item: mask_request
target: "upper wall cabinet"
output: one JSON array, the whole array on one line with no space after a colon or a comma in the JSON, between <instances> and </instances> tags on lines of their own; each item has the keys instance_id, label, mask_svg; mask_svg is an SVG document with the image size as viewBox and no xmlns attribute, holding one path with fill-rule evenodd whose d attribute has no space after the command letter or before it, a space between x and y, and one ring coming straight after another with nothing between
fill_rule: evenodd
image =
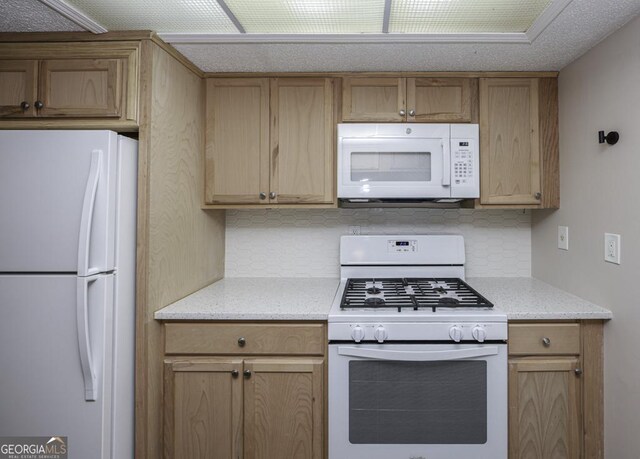
<instances>
[{"instance_id":1,"label":"upper wall cabinet","mask_svg":"<svg viewBox=\"0 0 640 459\"><path fill-rule=\"evenodd\" d=\"M394 78L344 77L343 82L343 121L370 122L457 122L464 123L472 121L472 109L478 81L470 78Z\"/></svg>"},{"instance_id":2,"label":"upper wall cabinet","mask_svg":"<svg viewBox=\"0 0 640 459\"><path fill-rule=\"evenodd\" d=\"M0 118L7 120L2 126L29 127L39 119L95 119L94 124L100 119L109 120L110 124L135 122L137 118L137 106L139 73L138 66L138 44L93 44L94 48L88 48L83 44L58 45L38 43L34 44L0 44ZM57 59L48 59L54 53ZM20 57L20 59L8 58L12 56Z\"/></svg>"},{"instance_id":3,"label":"upper wall cabinet","mask_svg":"<svg viewBox=\"0 0 640 459\"><path fill-rule=\"evenodd\" d=\"M557 80L549 78L481 78L480 83L480 118L481 190L480 205L495 205L511 207L558 208L559 202L557 108Z\"/></svg>"},{"instance_id":4,"label":"upper wall cabinet","mask_svg":"<svg viewBox=\"0 0 640 459\"><path fill-rule=\"evenodd\" d=\"M225 206L230 207L246 205L332 205L335 201L335 122L335 80L328 78L212 78L207 80L206 174L205 207Z\"/></svg>"}]
</instances>

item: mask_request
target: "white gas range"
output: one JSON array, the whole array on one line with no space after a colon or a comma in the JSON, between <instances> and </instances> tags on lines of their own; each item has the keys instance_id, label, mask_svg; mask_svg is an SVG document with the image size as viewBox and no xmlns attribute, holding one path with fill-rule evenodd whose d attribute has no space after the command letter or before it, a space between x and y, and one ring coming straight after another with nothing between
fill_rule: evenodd
<instances>
[{"instance_id":1,"label":"white gas range","mask_svg":"<svg viewBox=\"0 0 640 459\"><path fill-rule=\"evenodd\" d=\"M340 249L341 282L328 318L329 352L329 458L405 459L467 457L494 459L507 459L507 319L505 314L494 310L491 302L464 282L464 239L460 236L444 235L343 236Z\"/></svg>"}]
</instances>

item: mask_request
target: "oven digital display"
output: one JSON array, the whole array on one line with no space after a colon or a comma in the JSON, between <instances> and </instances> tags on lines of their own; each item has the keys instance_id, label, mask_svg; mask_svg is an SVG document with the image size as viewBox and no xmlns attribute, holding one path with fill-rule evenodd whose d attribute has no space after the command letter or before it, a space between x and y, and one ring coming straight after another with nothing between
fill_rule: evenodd
<instances>
[{"instance_id":1,"label":"oven digital display","mask_svg":"<svg viewBox=\"0 0 640 459\"><path fill-rule=\"evenodd\" d=\"M417 240L388 240L388 252L393 253L402 253L417 252Z\"/></svg>"}]
</instances>

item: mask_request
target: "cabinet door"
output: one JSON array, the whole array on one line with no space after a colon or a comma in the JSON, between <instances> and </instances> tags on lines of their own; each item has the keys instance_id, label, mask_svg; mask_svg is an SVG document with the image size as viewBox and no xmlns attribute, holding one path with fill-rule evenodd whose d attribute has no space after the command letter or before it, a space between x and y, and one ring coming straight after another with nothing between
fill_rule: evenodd
<instances>
[{"instance_id":1,"label":"cabinet door","mask_svg":"<svg viewBox=\"0 0 640 459\"><path fill-rule=\"evenodd\" d=\"M376 122L404 122L406 118L406 78L359 78L345 77L343 81L343 121Z\"/></svg>"},{"instance_id":2,"label":"cabinet door","mask_svg":"<svg viewBox=\"0 0 640 459\"><path fill-rule=\"evenodd\" d=\"M480 108L481 204L536 205L541 203L541 159L539 143L538 78L489 78L480 80Z\"/></svg>"},{"instance_id":3,"label":"cabinet door","mask_svg":"<svg viewBox=\"0 0 640 459\"><path fill-rule=\"evenodd\" d=\"M575 372L578 367L578 359L569 357L549 359L533 358L511 359L509 363L509 459L578 459L580 454L581 425L582 427L581 412L580 379Z\"/></svg>"},{"instance_id":4,"label":"cabinet door","mask_svg":"<svg viewBox=\"0 0 640 459\"><path fill-rule=\"evenodd\" d=\"M278 78L271 81L271 157L270 202L283 204L294 203L299 204L330 203L334 202L334 155L335 143L333 114L334 102L334 83L332 79L319 78L315 79Z\"/></svg>"},{"instance_id":5,"label":"cabinet door","mask_svg":"<svg viewBox=\"0 0 640 459\"><path fill-rule=\"evenodd\" d=\"M411 122L471 122L471 80L466 78L407 78L407 119Z\"/></svg>"},{"instance_id":6,"label":"cabinet door","mask_svg":"<svg viewBox=\"0 0 640 459\"><path fill-rule=\"evenodd\" d=\"M242 359L172 359L165 362L164 419L164 459L231 459L242 458Z\"/></svg>"},{"instance_id":7,"label":"cabinet door","mask_svg":"<svg viewBox=\"0 0 640 459\"><path fill-rule=\"evenodd\" d=\"M40 64L38 100L44 105L38 111L39 116L50 117L112 117L119 118L122 114L123 72L123 59L58 59L56 60L43 60Z\"/></svg>"},{"instance_id":8,"label":"cabinet door","mask_svg":"<svg viewBox=\"0 0 640 459\"><path fill-rule=\"evenodd\" d=\"M323 359L258 359L245 361L245 369L252 373L245 378L244 397L244 443L245 459L271 459L276 458L299 459L319 459L323 457Z\"/></svg>"},{"instance_id":9,"label":"cabinet door","mask_svg":"<svg viewBox=\"0 0 640 459\"><path fill-rule=\"evenodd\" d=\"M206 174L205 203L210 204L251 204L266 203L269 190L269 79L207 79L206 146Z\"/></svg>"},{"instance_id":10,"label":"cabinet door","mask_svg":"<svg viewBox=\"0 0 640 459\"><path fill-rule=\"evenodd\" d=\"M34 103L36 99L37 87L37 60L0 60L0 117L9 117L13 118L22 117L31 117L35 115L34 107ZM28 108L23 108L23 104L28 104Z\"/></svg>"}]
</instances>

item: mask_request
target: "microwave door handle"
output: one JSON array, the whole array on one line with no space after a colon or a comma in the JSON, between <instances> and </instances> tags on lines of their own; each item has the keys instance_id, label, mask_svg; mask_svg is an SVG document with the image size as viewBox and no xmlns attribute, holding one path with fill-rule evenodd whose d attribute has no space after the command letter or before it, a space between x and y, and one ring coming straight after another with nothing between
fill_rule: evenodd
<instances>
[{"instance_id":1,"label":"microwave door handle","mask_svg":"<svg viewBox=\"0 0 640 459\"><path fill-rule=\"evenodd\" d=\"M343 356L364 358L377 360L398 361L445 361L493 356L498 354L498 347L492 346L479 347L466 349L439 350L387 350L383 349L347 347L341 346L338 349L338 354Z\"/></svg>"},{"instance_id":2,"label":"microwave door handle","mask_svg":"<svg viewBox=\"0 0 640 459\"><path fill-rule=\"evenodd\" d=\"M450 149L446 149L446 152L444 147L444 143L442 141L441 146L443 162L443 171L442 186L451 186L451 162Z\"/></svg>"}]
</instances>

